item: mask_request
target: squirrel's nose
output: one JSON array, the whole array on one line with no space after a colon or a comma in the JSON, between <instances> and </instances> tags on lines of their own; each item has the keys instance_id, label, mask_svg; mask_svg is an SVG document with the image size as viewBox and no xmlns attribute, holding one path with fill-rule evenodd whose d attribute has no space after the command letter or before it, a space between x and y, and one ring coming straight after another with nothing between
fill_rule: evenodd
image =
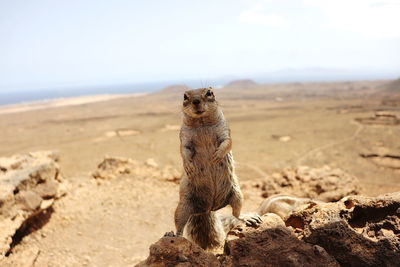
<instances>
[{"instance_id":1,"label":"squirrel's nose","mask_svg":"<svg viewBox=\"0 0 400 267\"><path fill-rule=\"evenodd\" d=\"M197 99L195 99L195 101L194 99L192 103L195 105L197 105L201 102Z\"/></svg>"}]
</instances>

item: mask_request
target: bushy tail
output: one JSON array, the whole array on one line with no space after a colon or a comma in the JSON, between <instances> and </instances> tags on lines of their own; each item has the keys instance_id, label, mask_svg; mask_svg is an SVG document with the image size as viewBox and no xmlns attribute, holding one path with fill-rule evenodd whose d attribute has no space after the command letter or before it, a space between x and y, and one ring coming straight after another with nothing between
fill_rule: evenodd
<instances>
[{"instance_id":1,"label":"bushy tail","mask_svg":"<svg viewBox=\"0 0 400 267\"><path fill-rule=\"evenodd\" d=\"M192 215L189 219L186 230L189 238L195 243L204 249L212 249L222 245L225 238L225 234L224 229L221 222L214 212L208 212L203 214L197 215Z\"/></svg>"}]
</instances>

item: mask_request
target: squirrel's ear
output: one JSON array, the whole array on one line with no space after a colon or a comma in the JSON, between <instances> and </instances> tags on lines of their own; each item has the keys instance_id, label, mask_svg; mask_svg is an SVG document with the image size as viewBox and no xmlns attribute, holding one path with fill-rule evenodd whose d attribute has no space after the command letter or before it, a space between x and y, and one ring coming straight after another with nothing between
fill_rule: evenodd
<instances>
[{"instance_id":1,"label":"squirrel's ear","mask_svg":"<svg viewBox=\"0 0 400 267\"><path fill-rule=\"evenodd\" d=\"M189 99L186 93L184 93L184 100L188 100Z\"/></svg>"}]
</instances>

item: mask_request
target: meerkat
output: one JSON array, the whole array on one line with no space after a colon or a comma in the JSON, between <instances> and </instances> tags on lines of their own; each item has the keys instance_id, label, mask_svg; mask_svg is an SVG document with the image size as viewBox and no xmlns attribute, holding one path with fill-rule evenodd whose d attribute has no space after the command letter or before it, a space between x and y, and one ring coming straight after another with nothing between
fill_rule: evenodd
<instances>
[{"instance_id":1,"label":"meerkat","mask_svg":"<svg viewBox=\"0 0 400 267\"><path fill-rule=\"evenodd\" d=\"M182 157L184 172L180 183L179 202L174 215L177 236L182 236L185 226L188 237L204 249L210 249L220 246L226 237L222 220L214 212L228 205L232 206L232 215L240 221L253 225L261 222L261 218L256 215L241 215L243 196L238 183L238 179L235 173L234 162L231 149L232 143L230 131L221 109L216 100L212 87L186 91L183 100L183 121L180 133L180 152Z\"/></svg>"}]
</instances>

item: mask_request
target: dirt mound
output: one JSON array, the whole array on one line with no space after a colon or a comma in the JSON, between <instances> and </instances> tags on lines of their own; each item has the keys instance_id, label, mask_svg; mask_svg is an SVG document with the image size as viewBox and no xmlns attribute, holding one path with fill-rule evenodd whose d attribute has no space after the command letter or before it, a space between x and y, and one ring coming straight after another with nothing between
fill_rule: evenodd
<instances>
[{"instance_id":1,"label":"dirt mound","mask_svg":"<svg viewBox=\"0 0 400 267\"><path fill-rule=\"evenodd\" d=\"M11 253L13 248L24 236L37 229L47 222L51 215L54 200L66 193L64 186L60 186L61 178L59 174L58 155L55 151L40 151L24 155L18 155L0 158L0 258L0 262Z\"/></svg>"},{"instance_id":2,"label":"dirt mound","mask_svg":"<svg viewBox=\"0 0 400 267\"><path fill-rule=\"evenodd\" d=\"M356 195L360 193L361 189L357 179L353 176L339 169L332 169L327 166L320 168L311 168L306 166L302 166L294 169L288 168L279 173L275 173L261 181L254 184L252 186L261 190L262 196L266 198L272 195L279 194L286 194L294 196L320 200L327 202L336 201L348 195Z\"/></svg>"},{"instance_id":3,"label":"dirt mound","mask_svg":"<svg viewBox=\"0 0 400 267\"><path fill-rule=\"evenodd\" d=\"M105 180L121 178L121 175L131 175L136 176L147 177L160 178L165 180L174 182L179 180L182 174L171 166L167 165L162 170L154 160L150 158L143 164L129 158L105 156L104 160L99 164L97 169L91 175L96 179L105 179Z\"/></svg>"},{"instance_id":4,"label":"dirt mound","mask_svg":"<svg viewBox=\"0 0 400 267\"><path fill-rule=\"evenodd\" d=\"M336 203L321 203L293 213L286 221L286 226L292 226L300 239L308 243L321 246L343 266L400 266L400 192L375 197L367 197L355 196L347 197Z\"/></svg>"}]
</instances>

